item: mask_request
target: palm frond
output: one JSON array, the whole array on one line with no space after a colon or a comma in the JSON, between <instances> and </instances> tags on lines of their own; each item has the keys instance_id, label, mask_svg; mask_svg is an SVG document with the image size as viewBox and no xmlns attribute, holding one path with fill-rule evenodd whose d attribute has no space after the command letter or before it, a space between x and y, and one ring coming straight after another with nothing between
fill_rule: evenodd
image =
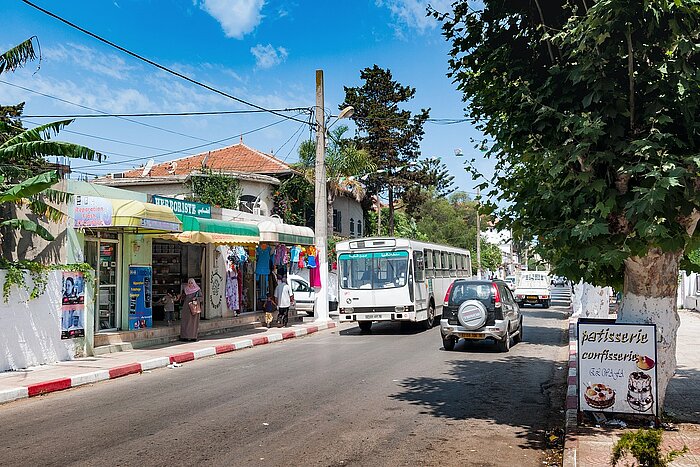
<instances>
[{"instance_id":1,"label":"palm frond","mask_svg":"<svg viewBox=\"0 0 700 467\"><path fill-rule=\"evenodd\" d=\"M103 154L84 146L72 143L56 141L33 141L29 142L22 142L17 144L11 145L4 144L0 149L0 159L20 156L25 157L39 157L54 156L88 160L92 161L96 160L101 162L105 157Z\"/></svg>"},{"instance_id":2,"label":"palm frond","mask_svg":"<svg viewBox=\"0 0 700 467\"><path fill-rule=\"evenodd\" d=\"M41 195L47 202L55 204L62 204L70 202L73 198L73 194L67 192L51 189L47 189L42 192Z\"/></svg>"},{"instance_id":3,"label":"palm frond","mask_svg":"<svg viewBox=\"0 0 700 467\"><path fill-rule=\"evenodd\" d=\"M4 142L0 147L0 149L21 143L39 141L43 141L51 139L52 136L56 135L66 126L75 121L71 119L69 120L64 120L53 122L38 126L32 129L28 129Z\"/></svg>"},{"instance_id":4,"label":"palm frond","mask_svg":"<svg viewBox=\"0 0 700 467\"><path fill-rule=\"evenodd\" d=\"M57 171L49 171L23 181L0 193L0 203L11 202L17 202L35 195L57 183L59 179Z\"/></svg>"},{"instance_id":5,"label":"palm frond","mask_svg":"<svg viewBox=\"0 0 700 467\"><path fill-rule=\"evenodd\" d=\"M22 230L30 232L35 234L44 239L48 241L53 241L55 238L49 231L42 226L37 223L27 219L11 219L0 222L0 227L8 227L12 229L18 230Z\"/></svg>"},{"instance_id":6,"label":"palm frond","mask_svg":"<svg viewBox=\"0 0 700 467\"><path fill-rule=\"evenodd\" d=\"M0 55L0 74L6 71L13 71L22 66L28 61L33 60L37 58L37 53L35 52L33 42L36 41L38 46L38 40L36 36L33 36L14 47L8 50Z\"/></svg>"},{"instance_id":7,"label":"palm frond","mask_svg":"<svg viewBox=\"0 0 700 467\"><path fill-rule=\"evenodd\" d=\"M29 200L28 206L31 212L48 220L55 223L62 222L67 216L66 214L57 208L47 203L41 198L34 197Z\"/></svg>"}]
</instances>

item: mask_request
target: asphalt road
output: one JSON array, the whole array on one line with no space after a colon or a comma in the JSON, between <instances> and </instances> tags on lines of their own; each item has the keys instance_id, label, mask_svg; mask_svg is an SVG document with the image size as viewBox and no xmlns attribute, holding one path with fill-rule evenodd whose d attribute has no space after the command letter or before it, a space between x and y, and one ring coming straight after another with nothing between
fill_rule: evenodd
<instances>
[{"instance_id":1,"label":"asphalt road","mask_svg":"<svg viewBox=\"0 0 700 467\"><path fill-rule=\"evenodd\" d=\"M361 334L356 326L343 326L338 330L187 363L177 369L163 369L0 406L0 465L335 465L498 465L541 466L546 458L545 431L563 425L567 351L564 336L567 321L563 306L548 309L525 308L525 342L515 345L508 354L498 353L494 345L461 342L452 353L442 350L439 331L402 331L397 324L374 325L372 334Z\"/></svg>"}]
</instances>

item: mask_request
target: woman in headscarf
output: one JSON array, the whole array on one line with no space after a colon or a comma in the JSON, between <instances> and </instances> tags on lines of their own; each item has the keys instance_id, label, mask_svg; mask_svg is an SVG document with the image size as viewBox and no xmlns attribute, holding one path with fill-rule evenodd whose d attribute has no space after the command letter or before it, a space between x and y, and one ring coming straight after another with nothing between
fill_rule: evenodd
<instances>
[{"instance_id":1,"label":"woman in headscarf","mask_svg":"<svg viewBox=\"0 0 700 467\"><path fill-rule=\"evenodd\" d=\"M198 329L200 318L200 313L193 311L190 306L192 301L199 303L199 309L201 310L203 300L200 287L196 282L194 278L189 278L186 284L184 284L182 289L184 298L181 313L181 327L180 340L187 341L196 341L198 337Z\"/></svg>"}]
</instances>

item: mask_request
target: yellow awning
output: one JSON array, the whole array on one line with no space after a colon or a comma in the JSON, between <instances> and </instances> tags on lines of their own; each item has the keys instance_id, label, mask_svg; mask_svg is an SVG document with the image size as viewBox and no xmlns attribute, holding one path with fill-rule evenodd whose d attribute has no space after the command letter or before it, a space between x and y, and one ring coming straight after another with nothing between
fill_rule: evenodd
<instances>
[{"instance_id":1,"label":"yellow awning","mask_svg":"<svg viewBox=\"0 0 700 467\"><path fill-rule=\"evenodd\" d=\"M236 235L196 231L187 231L182 233L172 234L165 234L159 235L155 238L193 244L203 244L226 245L257 244L259 241L259 237L255 236Z\"/></svg>"},{"instance_id":2,"label":"yellow awning","mask_svg":"<svg viewBox=\"0 0 700 467\"><path fill-rule=\"evenodd\" d=\"M112 199L112 227L121 227L127 229L133 229L140 232L149 231L165 231L180 232L182 229L182 224L169 207L163 206L132 200L122 200Z\"/></svg>"}]
</instances>

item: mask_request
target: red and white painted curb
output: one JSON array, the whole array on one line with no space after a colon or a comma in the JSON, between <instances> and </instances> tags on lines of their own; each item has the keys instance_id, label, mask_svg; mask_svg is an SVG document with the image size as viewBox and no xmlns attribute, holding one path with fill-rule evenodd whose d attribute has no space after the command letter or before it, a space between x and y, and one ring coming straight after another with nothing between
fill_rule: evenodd
<instances>
[{"instance_id":1,"label":"red and white painted curb","mask_svg":"<svg viewBox=\"0 0 700 467\"><path fill-rule=\"evenodd\" d=\"M128 364L78 375L46 381L26 386L0 391L0 404L16 400L45 394L106 380L114 379L133 374L138 374L148 370L165 367L174 363L182 363L243 349L312 334L322 330L334 328L338 326L333 320L325 323L320 323L310 326L288 329L281 332L245 338L232 342L171 355Z\"/></svg>"},{"instance_id":2,"label":"red and white painted curb","mask_svg":"<svg viewBox=\"0 0 700 467\"><path fill-rule=\"evenodd\" d=\"M577 358L578 356L577 331L578 317L570 317L568 334L569 348L568 373L567 380L567 391L565 407L566 420L565 421L565 430L566 434L564 447L563 464L566 467L577 465L576 458L576 451L578 447L578 442L574 434L577 428L578 406Z\"/></svg>"}]
</instances>

